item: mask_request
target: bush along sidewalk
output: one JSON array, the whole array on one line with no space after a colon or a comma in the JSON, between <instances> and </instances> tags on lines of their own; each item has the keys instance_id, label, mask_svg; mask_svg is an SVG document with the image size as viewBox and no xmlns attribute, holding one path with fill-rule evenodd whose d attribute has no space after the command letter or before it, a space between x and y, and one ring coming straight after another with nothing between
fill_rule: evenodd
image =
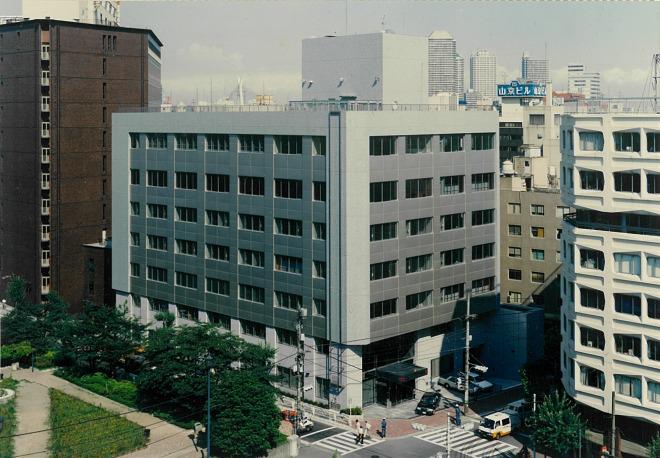
<instances>
[{"instance_id":1,"label":"bush along sidewalk","mask_svg":"<svg viewBox=\"0 0 660 458\"><path fill-rule=\"evenodd\" d=\"M15 433L16 427L15 397L5 403L0 405L0 415L4 418L2 431L0 433L0 458L11 458L14 452L12 435ZM17 390L18 383L16 380L9 378L0 382L0 390L4 388L8 389Z\"/></svg>"}]
</instances>

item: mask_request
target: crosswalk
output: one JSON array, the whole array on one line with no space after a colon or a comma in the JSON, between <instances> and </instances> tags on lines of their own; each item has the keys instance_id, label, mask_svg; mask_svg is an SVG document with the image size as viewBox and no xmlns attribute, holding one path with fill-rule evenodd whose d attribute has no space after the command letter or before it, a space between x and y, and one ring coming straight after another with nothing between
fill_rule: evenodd
<instances>
[{"instance_id":1,"label":"crosswalk","mask_svg":"<svg viewBox=\"0 0 660 458\"><path fill-rule=\"evenodd\" d=\"M313 442L314 445L320 446L333 451L337 450L341 456L345 455L360 449L375 445L383 441L377 437L365 438L364 440L364 444L355 444L355 434L351 431L344 431L344 432Z\"/></svg>"},{"instance_id":2,"label":"crosswalk","mask_svg":"<svg viewBox=\"0 0 660 458\"><path fill-rule=\"evenodd\" d=\"M476 458L511 456L515 456L518 450L516 446L497 440L490 440L480 437L473 432L454 427L450 432L450 442L449 447L452 452L458 452L469 457ZM425 432L414 437L446 448L447 442L447 427L444 428Z\"/></svg>"}]
</instances>

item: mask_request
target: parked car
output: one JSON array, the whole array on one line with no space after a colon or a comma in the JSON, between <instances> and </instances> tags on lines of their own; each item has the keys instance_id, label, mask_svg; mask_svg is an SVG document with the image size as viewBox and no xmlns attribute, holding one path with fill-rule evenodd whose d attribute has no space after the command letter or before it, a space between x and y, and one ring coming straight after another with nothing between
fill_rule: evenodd
<instances>
[{"instance_id":1,"label":"parked car","mask_svg":"<svg viewBox=\"0 0 660 458\"><path fill-rule=\"evenodd\" d=\"M530 404L525 401L526 400L521 399L508 404L502 411L510 416L513 428L517 428L523 425L527 417L532 414L532 409Z\"/></svg>"},{"instance_id":2,"label":"parked car","mask_svg":"<svg viewBox=\"0 0 660 458\"><path fill-rule=\"evenodd\" d=\"M435 392L428 392L424 393L417 406L414 412L419 415L432 415L441 408L442 397L439 393Z\"/></svg>"},{"instance_id":3,"label":"parked car","mask_svg":"<svg viewBox=\"0 0 660 458\"><path fill-rule=\"evenodd\" d=\"M504 436L511 434L513 429L510 416L508 414L501 412L497 412L486 416L481 421L478 432L483 436L492 439L499 439Z\"/></svg>"},{"instance_id":4,"label":"parked car","mask_svg":"<svg viewBox=\"0 0 660 458\"><path fill-rule=\"evenodd\" d=\"M463 389L462 384L461 384L459 389L459 381L458 377L454 376L443 377L442 375L431 380L430 384L432 389L439 392L440 387L444 387L448 389L461 390Z\"/></svg>"},{"instance_id":5,"label":"parked car","mask_svg":"<svg viewBox=\"0 0 660 458\"><path fill-rule=\"evenodd\" d=\"M482 392L488 392L494 390L494 385L483 377L483 374L478 372L469 372L469 380L471 384L474 383L478 387L477 391ZM459 375L464 379L464 373L460 372Z\"/></svg>"}]
</instances>

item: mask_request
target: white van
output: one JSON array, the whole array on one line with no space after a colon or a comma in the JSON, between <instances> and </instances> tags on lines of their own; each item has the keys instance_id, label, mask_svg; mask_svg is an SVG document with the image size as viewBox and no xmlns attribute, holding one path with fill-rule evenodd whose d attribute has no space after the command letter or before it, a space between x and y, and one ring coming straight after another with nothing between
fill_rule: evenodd
<instances>
[{"instance_id":1,"label":"white van","mask_svg":"<svg viewBox=\"0 0 660 458\"><path fill-rule=\"evenodd\" d=\"M479 427L479 434L485 437L495 439L499 439L504 436L512 433L512 424L510 416L508 414L501 412L497 412L484 417L482 420Z\"/></svg>"}]
</instances>

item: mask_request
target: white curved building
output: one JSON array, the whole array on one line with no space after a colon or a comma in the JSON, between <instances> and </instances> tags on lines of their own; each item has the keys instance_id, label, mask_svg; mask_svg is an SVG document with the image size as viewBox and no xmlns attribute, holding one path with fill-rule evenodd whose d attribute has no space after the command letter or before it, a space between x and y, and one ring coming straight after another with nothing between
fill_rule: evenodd
<instances>
[{"instance_id":1,"label":"white curved building","mask_svg":"<svg viewBox=\"0 0 660 458\"><path fill-rule=\"evenodd\" d=\"M634 423L639 420L639 429L652 431L660 426L660 114L609 114L564 115L561 127L562 174L562 199L565 205L575 208L576 212L566 217L563 224L562 247L562 380L567 392L579 402L602 412L611 413L612 397L614 393L616 415L627 417L624 422Z\"/></svg>"}]
</instances>

